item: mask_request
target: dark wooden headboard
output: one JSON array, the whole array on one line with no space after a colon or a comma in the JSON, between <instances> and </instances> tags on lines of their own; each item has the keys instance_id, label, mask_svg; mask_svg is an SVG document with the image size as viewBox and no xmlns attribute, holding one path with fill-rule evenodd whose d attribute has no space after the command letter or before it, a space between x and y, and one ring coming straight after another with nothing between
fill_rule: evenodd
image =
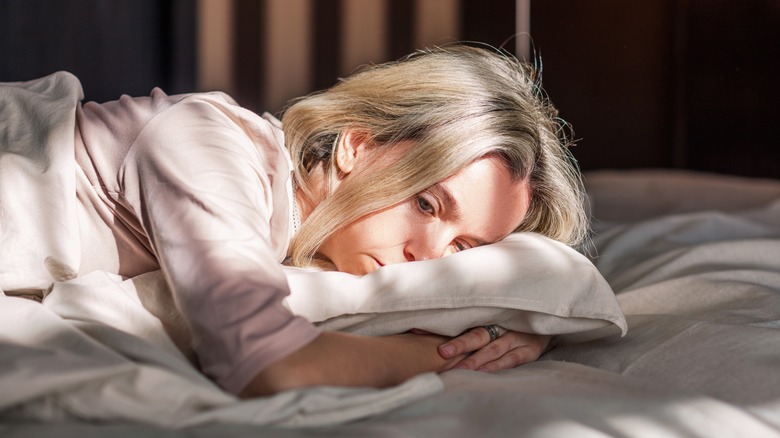
<instances>
[{"instance_id":1,"label":"dark wooden headboard","mask_svg":"<svg viewBox=\"0 0 780 438\"><path fill-rule=\"evenodd\" d=\"M545 0L532 2L532 32L536 48L544 63L544 82L551 98L559 106L562 116L571 122L580 141L575 153L584 169L601 168L672 167L753 176L780 178L780 2L773 0L659 0L637 1L607 0Z\"/></svg>"},{"instance_id":2,"label":"dark wooden headboard","mask_svg":"<svg viewBox=\"0 0 780 438\"><path fill-rule=\"evenodd\" d=\"M752 176L780 178L780 25L780 2L776 0L441 0L448 13L457 15L448 40L471 40L513 47L519 9L528 20L536 59L542 62L545 88L579 141L573 153L584 170L611 168L680 168ZM225 90L253 110L277 112L279 104L269 99L268 88L279 84L261 85L270 73L267 58L268 44L281 44L267 39L270 4L279 9L291 3L277 0L91 0L0 0L0 81L26 80L65 68L81 77L88 100L115 100L120 94L147 94L156 85L173 94L208 87L199 81L199 24L211 16L198 16L198 4L228 5L233 14L223 31L230 33L226 70L230 76ZM306 92L332 84L341 73L338 62L343 53L344 8L351 0L298 0L308 5L308 85L295 92ZM382 12L384 55L372 63L394 58L414 50L422 16L436 16L421 9L424 0L359 0L378 4Z\"/></svg>"}]
</instances>

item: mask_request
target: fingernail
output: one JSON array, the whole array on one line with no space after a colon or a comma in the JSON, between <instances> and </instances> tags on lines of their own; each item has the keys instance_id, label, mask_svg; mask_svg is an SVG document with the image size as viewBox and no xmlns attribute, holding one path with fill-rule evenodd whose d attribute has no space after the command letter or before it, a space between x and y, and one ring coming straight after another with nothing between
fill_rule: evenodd
<instances>
[{"instance_id":1,"label":"fingernail","mask_svg":"<svg viewBox=\"0 0 780 438\"><path fill-rule=\"evenodd\" d=\"M440 354L446 358L450 357L454 354L455 350L454 346L450 344L444 344L439 347Z\"/></svg>"},{"instance_id":2,"label":"fingernail","mask_svg":"<svg viewBox=\"0 0 780 438\"><path fill-rule=\"evenodd\" d=\"M462 363L455 366L454 369L460 369L469 370L469 368L466 364L462 364Z\"/></svg>"}]
</instances>

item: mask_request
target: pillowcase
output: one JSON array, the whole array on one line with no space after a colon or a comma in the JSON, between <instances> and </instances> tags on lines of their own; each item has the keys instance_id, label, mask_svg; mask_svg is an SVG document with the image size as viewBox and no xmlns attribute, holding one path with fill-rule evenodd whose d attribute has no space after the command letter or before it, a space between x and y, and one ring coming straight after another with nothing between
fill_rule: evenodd
<instances>
[{"instance_id":1,"label":"pillowcase","mask_svg":"<svg viewBox=\"0 0 780 438\"><path fill-rule=\"evenodd\" d=\"M517 233L497 243L471 249L438 259L388 265L362 277L340 272L284 267L291 291L285 302L291 311L306 318L326 330L339 330L357 334L377 336L399 333L415 328L449 336L455 336L470 328L490 324L521 332L553 335L578 333L610 327L619 329L623 336L627 330L625 318L611 287L587 258L568 246L535 233Z\"/></svg>"}]
</instances>

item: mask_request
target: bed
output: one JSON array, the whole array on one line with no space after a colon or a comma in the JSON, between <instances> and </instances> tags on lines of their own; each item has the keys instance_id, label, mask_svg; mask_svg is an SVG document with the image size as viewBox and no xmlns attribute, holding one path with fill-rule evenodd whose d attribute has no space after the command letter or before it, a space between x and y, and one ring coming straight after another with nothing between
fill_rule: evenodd
<instances>
[{"instance_id":1,"label":"bed","mask_svg":"<svg viewBox=\"0 0 780 438\"><path fill-rule=\"evenodd\" d=\"M268 401L240 402L218 391L193 368L186 368L181 351L154 313L129 296L135 291L157 287L154 277L119 282L106 274L79 284L64 283L44 314L40 303L16 297L3 297L3 326L13 318L36 319L41 341L36 348L17 339L7 326L0 335L0 433L4 436L111 436L232 436L270 433L277 436L746 436L780 436L780 182L683 171L639 170L591 172L585 175L594 221L594 239L588 256L615 293L628 329L624 337L617 321L557 336L553 347L537 362L495 374L461 371L421 376L400 386L380 391L330 388L281 394ZM102 303L98 297L80 308L64 297L68 291L98 291L118 285L124 292L124 306L111 313L117 303ZM112 365L93 368L95 362Z\"/></svg>"},{"instance_id":2,"label":"bed","mask_svg":"<svg viewBox=\"0 0 780 438\"><path fill-rule=\"evenodd\" d=\"M286 305L324 328L377 336L417 328L453 336L469 327L493 323L515 330L555 335L552 347L536 362L495 374L461 371L422 375L388 389L320 387L282 393L272 397L242 401L222 391L195 368L187 331L174 309L161 272L152 272L128 279L99 271L74 279L55 282L40 302L5 286L0 294L0 436L244 436L248 435L303 436L780 436L780 181L659 169L591 172L584 175L593 222L592 244L578 251L531 233L514 235L501 242L439 259L385 267L364 277L292 268L286 270L292 291ZM40 168L25 162L43 157L8 148L0 152L0 184L19 183L23 171ZM73 140L71 120L61 120L39 138L59 144ZM1 202L4 227L24 198L24 186ZM61 184L67 176L47 174L40 184ZM62 225L64 216L52 214L35 219Z\"/></svg>"}]
</instances>

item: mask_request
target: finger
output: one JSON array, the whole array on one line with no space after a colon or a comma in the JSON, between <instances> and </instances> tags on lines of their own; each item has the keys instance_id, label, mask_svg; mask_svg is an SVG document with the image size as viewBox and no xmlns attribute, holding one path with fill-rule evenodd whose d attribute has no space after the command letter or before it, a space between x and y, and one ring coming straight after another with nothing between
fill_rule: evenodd
<instances>
[{"instance_id":1,"label":"finger","mask_svg":"<svg viewBox=\"0 0 780 438\"><path fill-rule=\"evenodd\" d=\"M476 370L480 370L487 366L486 371L495 371L515 367L525 363L535 361L539 357L549 341L549 336L530 334L508 331L499 338L456 364L456 368Z\"/></svg>"},{"instance_id":2,"label":"finger","mask_svg":"<svg viewBox=\"0 0 780 438\"><path fill-rule=\"evenodd\" d=\"M525 345L511 350L495 360L484 363L477 368L478 371L495 372L516 367L528 363L535 361L539 356L539 349L531 345Z\"/></svg>"},{"instance_id":3,"label":"finger","mask_svg":"<svg viewBox=\"0 0 780 438\"><path fill-rule=\"evenodd\" d=\"M491 362L487 362L477 368L480 371L493 372L516 367L537 360L550 344L551 336L543 335L527 334L515 332L509 332L506 338L515 338L515 347L499 358Z\"/></svg>"},{"instance_id":4,"label":"finger","mask_svg":"<svg viewBox=\"0 0 780 438\"><path fill-rule=\"evenodd\" d=\"M450 358L458 355L470 353L478 350L486 346L490 341L490 336L487 330L483 327L475 327L439 346L439 354L444 358Z\"/></svg>"},{"instance_id":5,"label":"finger","mask_svg":"<svg viewBox=\"0 0 780 438\"><path fill-rule=\"evenodd\" d=\"M466 357L457 364L454 368L463 369L474 370L478 369L487 363L497 360L508 352L510 348L508 341L499 339L490 343L481 349Z\"/></svg>"}]
</instances>

